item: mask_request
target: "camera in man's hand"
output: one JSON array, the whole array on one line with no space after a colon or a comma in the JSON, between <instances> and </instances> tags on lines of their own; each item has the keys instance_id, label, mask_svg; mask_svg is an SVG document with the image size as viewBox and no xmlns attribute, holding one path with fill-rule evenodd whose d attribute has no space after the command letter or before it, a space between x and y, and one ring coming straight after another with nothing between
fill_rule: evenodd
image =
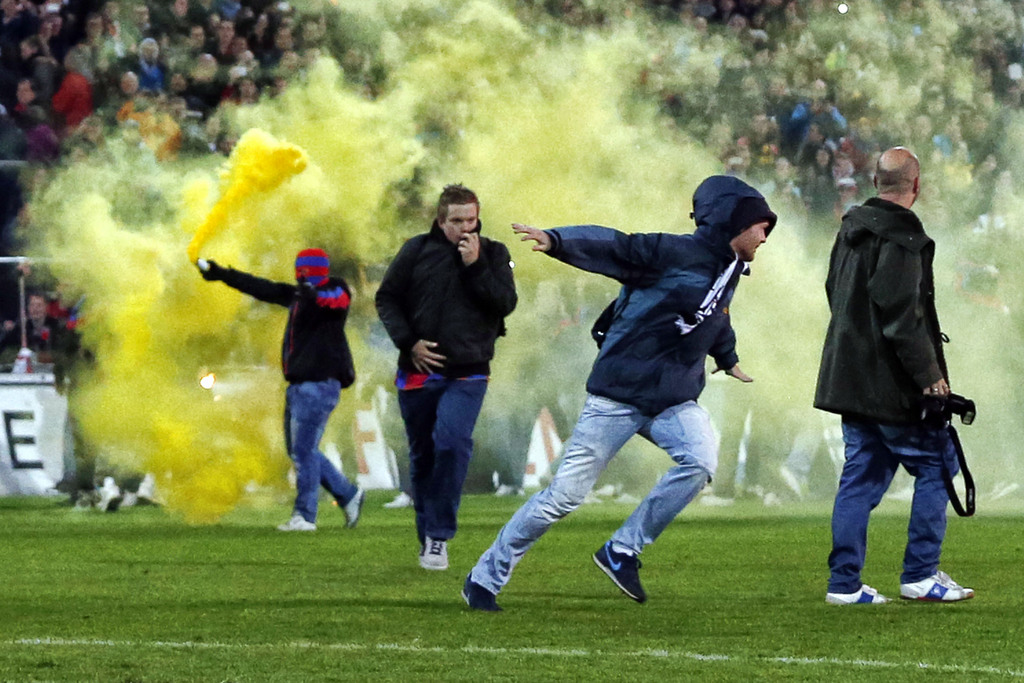
<instances>
[{"instance_id":1,"label":"camera in man's hand","mask_svg":"<svg viewBox=\"0 0 1024 683\"><path fill-rule=\"evenodd\" d=\"M971 425L976 417L976 407L974 401L963 396L952 393L945 397L931 396L923 397L921 403L921 420L927 425L934 428L945 428L955 415L959 416L963 425Z\"/></svg>"}]
</instances>

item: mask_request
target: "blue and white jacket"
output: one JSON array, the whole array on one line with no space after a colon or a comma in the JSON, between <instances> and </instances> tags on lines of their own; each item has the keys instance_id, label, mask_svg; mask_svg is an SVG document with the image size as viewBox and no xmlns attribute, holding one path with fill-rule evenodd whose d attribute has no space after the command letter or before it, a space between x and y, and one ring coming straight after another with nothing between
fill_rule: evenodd
<instances>
[{"instance_id":1,"label":"blue and white jacket","mask_svg":"<svg viewBox=\"0 0 1024 683\"><path fill-rule=\"evenodd\" d=\"M699 186L693 198L696 232L687 236L662 233L628 234L609 228L590 225L562 227L545 231L552 239L551 256L583 270L608 276L622 283L613 318L587 382L587 392L636 407L652 417L667 408L699 397L705 385L705 357L711 355L719 368L729 369L738 362L735 336L729 317L729 304L745 264L738 259L728 243L750 225L734 225L733 215L739 200L749 197L765 201L759 192L734 176L711 176Z\"/></svg>"}]
</instances>

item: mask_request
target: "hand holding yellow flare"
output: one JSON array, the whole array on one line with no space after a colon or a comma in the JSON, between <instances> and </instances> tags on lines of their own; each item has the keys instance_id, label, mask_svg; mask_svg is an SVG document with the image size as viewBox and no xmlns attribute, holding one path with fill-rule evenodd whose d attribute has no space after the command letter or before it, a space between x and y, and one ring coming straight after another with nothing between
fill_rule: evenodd
<instances>
[{"instance_id":1,"label":"hand holding yellow flare","mask_svg":"<svg viewBox=\"0 0 1024 683\"><path fill-rule=\"evenodd\" d=\"M223 230L227 225L227 218L231 210L255 192L267 192L275 189L286 180L304 170L309 162L304 150L294 145L279 141L267 132L254 128L245 132L237 143L221 173L221 196L196 231L188 247L188 259L197 264L200 249L210 238Z\"/></svg>"}]
</instances>

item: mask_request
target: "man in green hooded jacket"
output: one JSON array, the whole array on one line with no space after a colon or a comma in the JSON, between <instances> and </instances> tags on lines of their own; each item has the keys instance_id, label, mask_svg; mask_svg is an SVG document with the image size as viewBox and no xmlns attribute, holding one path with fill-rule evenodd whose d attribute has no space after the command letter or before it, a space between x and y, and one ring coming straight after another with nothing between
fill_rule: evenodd
<instances>
[{"instance_id":1,"label":"man in green hooded jacket","mask_svg":"<svg viewBox=\"0 0 1024 683\"><path fill-rule=\"evenodd\" d=\"M945 534L948 497L943 475L957 473L955 450L948 432L923 423L920 406L923 396L946 397L950 392L934 295L933 262L935 246L911 208L920 193L920 163L907 148L897 147L885 151L878 160L875 181L878 196L847 212L832 251L826 286L831 315L820 366L814 406L841 415L845 446L845 462L835 501L832 522L833 549L829 557L830 576L826 601L832 604L885 603L889 600L861 581L870 511L880 502L900 464L916 479L900 588L901 598L953 603L973 596L974 590L962 587L937 568Z\"/></svg>"}]
</instances>

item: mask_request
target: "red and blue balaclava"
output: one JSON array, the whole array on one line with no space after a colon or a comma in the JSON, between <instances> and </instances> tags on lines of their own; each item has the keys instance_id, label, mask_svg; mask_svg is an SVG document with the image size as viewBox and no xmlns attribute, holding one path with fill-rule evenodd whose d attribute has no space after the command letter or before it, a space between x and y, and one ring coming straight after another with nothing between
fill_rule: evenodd
<instances>
[{"instance_id":1,"label":"red and blue balaclava","mask_svg":"<svg viewBox=\"0 0 1024 683\"><path fill-rule=\"evenodd\" d=\"M298 253L295 261L296 279L300 281L305 280L317 287L323 284L328 280L329 260L327 253L321 249L312 248L303 250Z\"/></svg>"}]
</instances>

